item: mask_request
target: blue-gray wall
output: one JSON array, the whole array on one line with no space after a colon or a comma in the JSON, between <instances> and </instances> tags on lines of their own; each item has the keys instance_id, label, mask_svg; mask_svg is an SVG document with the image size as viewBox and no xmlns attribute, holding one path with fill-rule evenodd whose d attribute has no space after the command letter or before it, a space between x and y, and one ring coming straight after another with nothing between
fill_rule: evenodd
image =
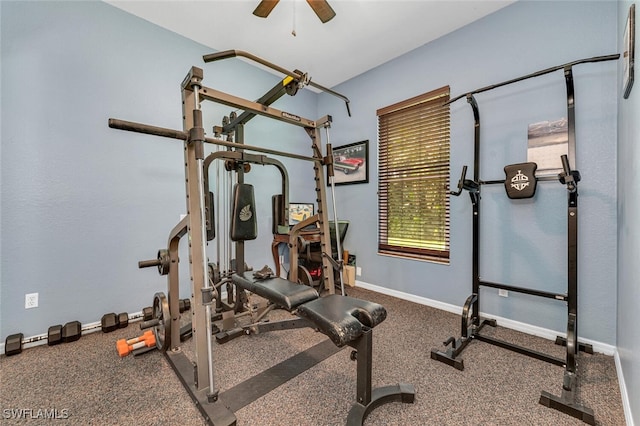
<instances>
[{"instance_id":1,"label":"blue-gray wall","mask_svg":"<svg viewBox=\"0 0 640 426\"><path fill-rule=\"evenodd\" d=\"M617 53L617 6L615 2L518 2L512 5L340 85L336 89L352 99L353 119L336 122L333 129L335 145L368 139L372 142L371 161L376 161L376 109L449 84L453 96L478 88L579 59ZM574 72L576 94L577 166L584 178L580 184L579 249L579 331L581 337L612 345L616 344L616 209L617 63L613 61L576 66ZM481 277L487 280L557 292L567 291L566 188L557 182L540 183L535 199L510 201L500 186L483 187L481 231ZM444 265L377 255L377 208L376 199L377 171L373 166L369 185L340 186L338 193L340 217L354 221L344 246L356 255L363 282L459 306L471 292L471 208L468 196L451 199L451 264ZM526 161L527 127L530 123L566 117L566 94L563 73L558 72L477 95L482 123L481 179L502 179L504 165ZM482 290L484 312L560 332L566 329L566 307L563 303L511 293L508 299L498 298L496 289ZM470 106L462 99L451 106L451 181L455 187L463 165L473 166L473 120ZM323 96L319 103L319 112L332 108L335 101Z\"/></svg>"},{"instance_id":2,"label":"blue-gray wall","mask_svg":"<svg viewBox=\"0 0 640 426\"><path fill-rule=\"evenodd\" d=\"M640 301L640 212L640 144L640 95L639 72L636 59L635 85L628 99L619 98L618 105L619 112L618 123L619 128L618 145L618 293L617 338L618 351L634 424L640 424L640 333L637 322L638 308ZM618 2L619 50L623 52L622 34L624 30L630 5L635 2L622 1ZM636 58L639 56L638 41L638 27L636 23ZM619 86L622 87L622 61L619 65ZM636 20L640 13L636 3Z\"/></svg>"},{"instance_id":3,"label":"blue-gray wall","mask_svg":"<svg viewBox=\"0 0 640 426\"><path fill-rule=\"evenodd\" d=\"M180 83L193 64L204 69L205 85L250 99L256 99L277 83L279 78L235 59L204 65L201 56L211 50L101 2L1 2L2 121L1 214L1 278L0 335L3 342L7 335L21 331L27 337L46 332L49 326L75 320L92 323L108 312L136 312L151 304L155 291L166 291L166 277L160 277L154 268L139 271L136 261L155 257L157 249L166 247L168 234L186 210L182 142L110 129L106 122L111 117L178 129L182 129ZM269 249L271 238L271 195L280 192L279 174L275 169L257 166L246 180L256 186L260 239L247 244L249 264L259 267L272 262ZM309 154L310 140L304 130L258 117L247 128L246 142ZM315 93L303 91L295 97L283 97L275 106L316 120ZM284 161L293 177L291 196L301 199L313 182L311 164ZM204 105L206 129L218 124L230 108ZM39 308L24 310L25 293L39 292ZM182 262L181 297L190 296L186 262ZM182 260L189 258L182 246ZM215 259L215 243L209 255Z\"/></svg>"},{"instance_id":4,"label":"blue-gray wall","mask_svg":"<svg viewBox=\"0 0 640 426\"><path fill-rule=\"evenodd\" d=\"M105 312L137 311L150 303L153 292L165 289L165 280L151 270L137 270L138 259L152 258L185 209L181 142L110 130L106 119L114 117L174 128L181 128L179 83L192 64L204 68L206 85L249 99L258 98L278 79L239 61L202 65L200 57L211 50L100 2L1 2L1 60L0 337L20 331L29 336L45 332L49 325L75 320L94 322ZM345 247L357 255L364 282L459 306L471 291L470 208L467 196L451 199L451 264L447 266L376 255L376 109L447 84L453 95L573 60L621 51L621 34L630 2L520 2L336 87L352 100L353 119L345 119L343 104L331 97L306 92L279 101L277 107L311 118L333 114L332 142L336 145L370 139L370 184L338 187L339 216L352 222ZM640 299L638 283L640 250L638 174L638 87L627 101L620 98L620 62L575 66L578 157L576 166L584 176L580 186L580 336L617 346L632 412L640 413L640 350L634 318ZM484 190L482 278L555 291L566 287L566 192L560 184L542 183L534 201L509 202L498 187ZM477 96L483 122L483 179L501 179L503 165L526 160L526 125L565 116L564 81L560 72ZM563 305L511 294L507 301L486 290L482 309L492 314L559 331L565 329ZM258 188L260 239L248 245L248 258L254 266L270 263L270 196L279 189L277 172L256 166L248 180ZM304 153L309 144L305 133L258 117L247 129L247 141ZM472 116L464 100L452 105L452 182L455 186L462 165L472 163ZM308 165L285 160L292 178L292 199L307 201L311 183ZM24 310L24 293L39 292L40 308ZM207 122L217 125L226 108L205 107ZM185 271L181 291L184 298L190 292Z\"/></svg>"}]
</instances>

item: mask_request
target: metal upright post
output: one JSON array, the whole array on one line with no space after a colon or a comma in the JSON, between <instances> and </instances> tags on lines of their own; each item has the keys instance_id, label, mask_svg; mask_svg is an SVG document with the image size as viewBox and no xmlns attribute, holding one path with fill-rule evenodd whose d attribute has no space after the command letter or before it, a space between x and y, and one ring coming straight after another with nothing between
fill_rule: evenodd
<instances>
[{"instance_id":1,"label":"metal upright post","mask_svg":"<svg viewBox=\"0 0 640 426\"><path fill-rule=\"evenodd\" d=\"M567 285L569 328L573 328L567 330L567 345L568 351L567 370L574 374L576 369L575 360L578 350L578 335L577 331L578 327L578 310L577 301L578 293L577 264L578 260L577 258L578 202L577 181L573 187L568 191L568 219L567 228L568 250L568 281ZM571 172L571 167L576 167L576 145L575 122L575 107L574 88L572 70L572 66L566 66L564 69L567 97L568 135L568 162L570 163L565 165L569 173Z\"/></svg>"},{"instance_id":2,"label":"metal upright post","mask_svg":"<svg viewBox=\"0 0 640 426\"><path fill-rule=\"evenodd\" d=\"M243 274L245 270L245 244L243 240L235 241L235 271L239 274ZM240 123L235 127L234 137L234 141L239 144L244 144L244 124ZM241 164L236 170L236 183L240 184L244 184L244 170ZM243 152L242 148L237 148L236 152ZM236 300L240 300L239 296Z\"/></svg>"},{"instance_id":3,"label":"metal upright post","mask_svg":"<svg viewBox=\"0 0 640 426\"><path fill-rule=\"evenodd\" d=\"M472 204L472 212L473 216L472 223L472 292L475 296L473 304L472 314L473 322L476 326L480 326L480 271L479 273L480 255L479 245L480 239L480 200L481 196L480 173L480 143L481 139L480 128L480 120L479 107L474 97L471 93L466 99L472 108L474 117L474 164L473 179L477 186L477 192L469 192Z\"/></svg>"},{"instance_id":4,"label":"metal upright post","mask_svg":"<svg viewBox=\"0 0 640 426\"><path fill-rule=\"evenodd\" d=\"M326 194L325 176L323 167L319 163L314 163L314 175L316 196L316 200L318 207L318 213L320 217L320 223L321 249L322 253L328 253L330 257L332 251L331 246ZM311 138L314 157L322 158L322 152L320 128L331 123L331 116L326 116L316 121L315 127L304 127ZM333 271L333 266L330 259L326 256L322 257L324 288L331 294L335 294L335 283ZM326 157L331 157L330 162L332 161L332 153L328 152ZM336 228L336 238L339 238L339 230ZM296 269L292 267L292 272Z\"/></svg>"},{"instance_id":5,"label":"metal upright post","mask_svg":"<svg viewBox=\"0 0 640 426\"><path fill-rule=\"evenodd\" d=\"M179 298L179 244L180 240L187 232L187 219L186 217L178 223L171 232L169 237L168 244L169 260L170 264L168 276L168 295L169 311L171 316L169 326L169 331L167 334L167 328L165 324L165 338L170 340L164 344L166 350L178 350L180 343L180 321Z\"/></svg>"},{"instance_id":6,"label":"metal upright post","mask_svg":"<svg viewBox=\"0 0 640 426\"><path fill-rule=\"evenodd\" d=\"M189 246L189 261L191 276L191 286L193 302L191 306L192 312L193 339L195 344L196 382L197 389L201 390L209 385L210 369L210 362L206 338L211 335L211 330L206 328L208 323L205 306L203 304L203 296L202 289L208 287L207 275L206 271L207 265L205 248L206 240L203 236L203 231L205 224L201 213L204 209L202 197L202 167L204 131L199 123L194 122L201 111L196 107L199 101L197 93L200 87L203 76L202 69L193 66L182 83L183 127L185 132L189 132L189 137L184 143Z\"/></svg>"}]
</instances>

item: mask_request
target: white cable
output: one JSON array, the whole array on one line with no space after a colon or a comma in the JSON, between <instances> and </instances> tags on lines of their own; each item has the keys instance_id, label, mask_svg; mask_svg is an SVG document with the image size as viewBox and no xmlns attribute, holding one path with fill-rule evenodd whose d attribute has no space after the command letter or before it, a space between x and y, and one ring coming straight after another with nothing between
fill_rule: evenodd
<instances>
[{"instance_id":1,"label":"white cable","mask_svg":"<svg viewBox=\"0 0 640 426\"><path fill-rule=\"evenodd\" d=\"M334 218L335 235L336 239L336 244L338 259L338 263L340 266L339 271L339 275L341 287L341 295L345 297L344 283L343 276L342 253L340 238L340 231L339 227L337 211L335 193L335 189L334 176L329 176L330 180L332 197L332 202ZM330 146L329 126L328 124L325 128L327 140L326 145Z\"/></svg>"},{"instance_id":2,"label":"white cable","mask_svg":"<svg viewBox=\"0 0 640 426\"><path fill-rule=\"evenodd\" d=\"M297 36L296 31L296 0L292 1L293 7L292 12L293 10L292 17L292 30L291 34L295 37Z\"/></svg>"}]
</instances>

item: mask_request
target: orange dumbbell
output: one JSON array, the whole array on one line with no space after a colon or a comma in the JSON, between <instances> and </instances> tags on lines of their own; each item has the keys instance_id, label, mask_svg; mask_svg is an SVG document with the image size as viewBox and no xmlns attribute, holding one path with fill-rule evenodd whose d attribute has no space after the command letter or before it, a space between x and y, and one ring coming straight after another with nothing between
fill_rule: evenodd
<instances>
[{"instance_id":1,"label":"orange dumbbell","mask_svg":"<svg viewBox=\"0 0 640 426\"><path fill-rule=\"evenodd\" d=\"M143 335L125 340L126 339L121 339L117 341L116 346L125 346L132 345L150 337L150 336L154 334L152 330L147 330Z\"/></svg>"},{"instance_id":2,"label":"orange dumbbell","mask_svg":"<svg viewBox=\"0 0 640 426\"><path fill-rule=\"evenodd\" d=\"M154 334L152 330L148 330L142 335L134 338L128 339L127 340L123 339L118 340L117 344L119 344L122 342L126 342L126 344L131 345L135 343L137 343L149 337Z\"/></svg>"},{"instance_id":3,"label":"orange dumbbell","mask_svg":"<svg viewBox=\"0 0 640 426\"><path fill-rule=\"evenodd\" d=\"M152 330L148 330L141 336L127 340L121 339L117 341L116 346L118 353L122 357L127 356L133 351L140 348L149 347L155 346L156 342L155 336Z\"/></svg>"}]
</instances>

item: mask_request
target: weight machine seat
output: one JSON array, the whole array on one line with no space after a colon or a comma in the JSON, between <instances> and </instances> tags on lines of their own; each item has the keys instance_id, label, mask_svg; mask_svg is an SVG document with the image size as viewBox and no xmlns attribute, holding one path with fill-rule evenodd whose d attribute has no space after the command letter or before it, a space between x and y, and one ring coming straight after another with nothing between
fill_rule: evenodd
<instances>
[{"instance_id":1,"label":"weight machine seat","mask_svg":"<svg viewBox=\"0 0 640 426\"><path fill-rule=\"evenodd\" d=\"M387 312L383 306L376 303L339 295L329 295L320 299L317 291L313 288L280 278L272 278L261 280L256 279L251 271L247 271L242 274L232 274L233 283L244 290L254 293L291 312L295 310L297 315L307 319L315 325L319 331L328 336L336 346L341 347L358 339L366 329L375 327L386 319Z\"/></svg>"},{"instance_id":2,"label":"weight machine seat","mask_svg":"<svg viewBox=\"0 0 640 426\"><path fill-rule=\"evenodd\" d=\"M383 306L376 303L334 294L308 302L299 306L296 313L300 316L306 318L316 325L321 332L329 337L337 347L341 347L360 338L367 329L375 327L386 319L387 312Z\"/></svg>"},{"instance_id":3,"label":"weight machine seat","mask_svg":"<svg viewBox=\"0 0 640 426\"><path fill-rule=\"evenodd\" d=\"M244 290L254 293L285 309L290 312L294 310L300 305L318 298L319 294L314 288L304 285L299 284L277 277L259 280L254 277L252 271L247 271L242 274L233 274L232 279L233 283Z\"/></svg>"},{"instance_id":4,"label":"weight machine seat","mask_svg":"<svg viewBox=\"0 0 640 426\"><path fill-rule=\"evenodd\" d=\"M373 359L372 347L373 339L373 327L386 320L387 312L383 306L376 303L334 294L319 298L317 291L310 287L279 278L273 278L258 280L249 271L242 274L232 274L232 282L240 288L255 293L309 321L321 332L329 337L338 348L348 345L355 349L351 357L357 361L356 401L352 406L347 419L347 426L362 426L370 411L383 404L395 401L406 403L414 403L415 389L411 384L399 384L372 389L371 382Z\"/></svg>"}]
</instances>

